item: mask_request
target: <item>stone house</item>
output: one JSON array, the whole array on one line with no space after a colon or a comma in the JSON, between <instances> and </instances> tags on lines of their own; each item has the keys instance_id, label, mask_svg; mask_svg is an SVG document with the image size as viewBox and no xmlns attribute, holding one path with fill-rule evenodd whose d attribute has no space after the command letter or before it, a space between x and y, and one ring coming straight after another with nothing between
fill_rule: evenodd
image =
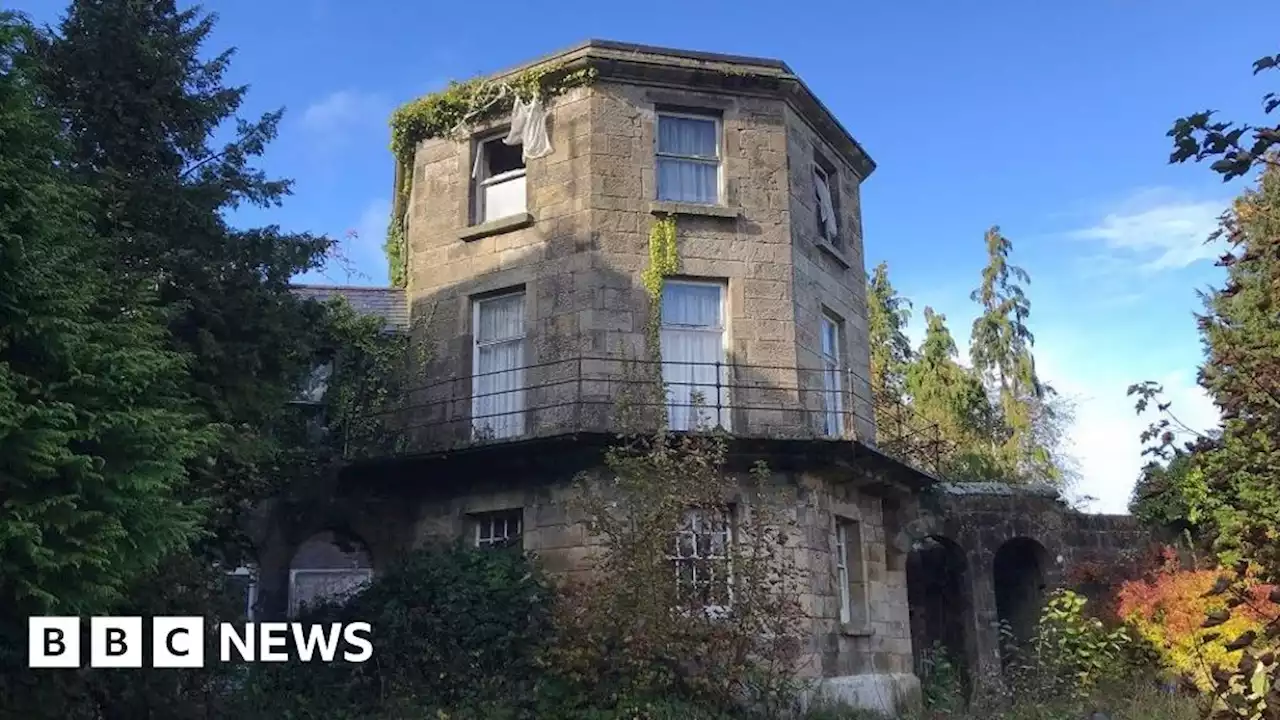
<instances>
[{"instance_id":1,"label":"stone house","mask_svg":"<svg viewBox=\"0 0 1280 720\"><path fill-rule=\"evenodd\" d=\"M582 571L589 552L585 528L565 507L569 483L579 472L601 467L601 453L618 429L616 399L636 383L634 367L652 361L668 390L656 411L677 431L718 424L732 434L731 457L742 467L764 458L778 482L799 492L790 513L798 522L810 636L803 670L827 692L857 705L891 710L920 691L914 669L907 572L911 543L903 540L923 489L934 483L881 426L870 384L860 188L876 167L867 153L786 64L773 60L592 41L494 77L507 77L531 67L595 68L596 78L547 102L550 153L532 158L505 142L509 117L477 126L467 139L427 139L415 149L406 214L407 283L403 289L298 287L310 298L341 293L426 349L421 378L410 387L395 425L405 452L349 468L341 494L302 513L266 508L256 536L258 568L251 609L260 616L286 614L311 598L347 591L409 549L435 538L471 537L477 545L518 542L556 572ZM645 353L651 300L639 277L649 262L649 229L664 217L676 219L679 268L661 287L660 363ZM685 532L732 543L732 528L693 515ZM694 553L672 562L715 563Z\"/></svg>"}]
</instances>

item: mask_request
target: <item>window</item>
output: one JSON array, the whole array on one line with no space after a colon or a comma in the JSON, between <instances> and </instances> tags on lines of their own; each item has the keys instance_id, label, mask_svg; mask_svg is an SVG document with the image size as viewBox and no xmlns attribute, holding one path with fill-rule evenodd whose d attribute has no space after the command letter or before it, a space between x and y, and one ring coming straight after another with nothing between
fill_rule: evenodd
<instances>
[{"instance_id":1,"label":"window","mask_svg":"<svg viewBox=\"0 0 1280 720\"><path fill-rule=\"evenodd\" d=\"M837 588L840 606L840 622L861 626L867 623L866 609L867 601L862 541L860 524L853 520L842 517L835 517Z\"/></svg>"},{"instance_id":2,"label":"window","mask_svg":"<svg viewBox=\"0 0 1280 720\"><path fill-rule=\"evenodd\" d=\"M672 430L683 431L712 427L717 424L729 428L728 368L726 361L723 302L724 286L718 283L683 281L666 281L662 292L660 344L664 383L667 389L669 426Z\"/></svg>"},{"instance_id":3,"label":"window","mask_svg":"<svg viewBox=\"0 0 1280 720\"><path fill-rule=\"evenodd\" d=\"M522 144L507 145L502 135L479 141L476 146L472 176L475 183L475 201L474 218L476 223L482 223L526 212L526 172Z\"/></svg>"},{"instance_id":4,"label":"window","mask_svg":"<svg viewBox=\"0 0 1280 720\"><path fill-rule=\"evenodd\" d=\"M525 336L524 332L525 294L521 291L474 301L473 330L474 335L472 405L473 436L480 439L518 437L524 433L524 372Z\"/></svg>"},{"instance_id":5,"label":"window","mask_svg":"<svg viewBox=\"0 0 1280 720\"><path fill-rule=\"evenodd\" d=\"M834 174L826 169L822 164L815 161L814 165L815 201L818 228L821 235L833 244L838 244L839 238L838 215L834 198L838 189L834 181Z\"/></svg>"},{"instance_id":6,"label":"window","mask_svg":"<svg viewBox=\"0 0 1280 720\"><path fill-rule=\"evenodd\" d=\"M477 547L504 547L520 545L522 541L522 509L511 510L479 514L474 516L475 532L475 542Z\"/></svg>"},{"instance_id":7,"label":"window","mask_svg":"<svg viewBox=\"0 0 1280 720\"><path fill-rule=\"evenodd\" d=\"M732 541L731 514L724 510L692 509L685 512L674 540L674 553L670 558L675 567L677 588L689 607L704 609L725 609L731 604L731 569L729 549Z\"/></svg>"},{"instance_id":8,"label":"window","mask_svg":"<svg viewBox=\"0 0 1280 720\"><path fill-rule=\"evenodd\" d=\"M331 532L325 532L313 536L299 546L290 564L288 614L295 617L305 606L325 602L342 602L363 588L372 577L373 571L369 555L363 544L351 538L341 541Z\"/></svg>"},{"instance_id":9,"label":"window","mask_svg":"<svg viewBox=\"0 0 1280 720\"><path fill-rule=\"evenodd\" d=\"M246 566L240 566L235 570L226 573L228 577L228 584L235 594L244 598L245 604L245 619L250 622L254 622L256 613L257 595L257 568Z\"/></svg>"},{"instance_id":10,"label":"window","mask_svg":"<svg viewBox=\"0 0 1280 720\"><path fill-rule=\"evenodd\" d=\"M323 402L326 394L333 367L331 362L323 362L315 365L308 376L304 379L295 402L306 404L319 404Z\"/></svg>"},{"instance_id":11,"label":"window","mask_svg":"<svg viewBox=\"0 0 1280 720\"><path fill-rule=\"evenodd\" d=\"M844 430L842 374L842 356L843 324L839 319L824 313L821 318L822 404L822 432L829 436L841 436Z\"/></svg>"},{"instance_id":12,"label":"window","mask_svg":"<svg viewBox=\"0 0 1280 720\"><path fill-rule=\"evenodd\" d=\"M659 113L657 121L657 150L656 151L657 200L704 204L718 204L720 195L720 127L719 119L713 117L667 113Z\"/></svg>"}]
</instances>

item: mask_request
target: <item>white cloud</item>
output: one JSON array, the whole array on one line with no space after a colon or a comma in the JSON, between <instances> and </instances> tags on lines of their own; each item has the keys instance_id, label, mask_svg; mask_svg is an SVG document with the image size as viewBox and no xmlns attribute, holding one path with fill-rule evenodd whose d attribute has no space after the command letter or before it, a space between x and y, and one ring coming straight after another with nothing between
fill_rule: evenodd
<instances>
[{"instance_id":1,"label":"white cloud","mask_svg":"<svg viewBox=\"0 0 1280 720\"><path fill-rule=\"evenodd\" d=\"M302 126L320 142L327 145L336 145L349 133L368 131L384 123L389 115L389 105L378 95L349 90L340 90L314 102L305 108L301 117Z\"/></svg>"},{"instance_id":2,"label":"white cloud","mask_svg":"<svg viewBox=\"0 0 1280 720\"><path fill-rule=\"evenodd\" d=\"M1068 453L1076 459L1080 476L1078 483L1070 489L1073 496L1094 498L1084 506L1092 512L1125 513L1133 486L1147 458L1143 456L1140 435L1157 416L1153 408L1140 417L1134 410L1135 398L1127 396L1127 387L1139 378L1123 378L1090 372L1090 366L1077 363L1063 363L1054 355L1038 348L1036 353L1039 370L1044 378L1076 405L1074 423L1068 435ZM1188 372L1172 372L1154 379L1164 387L1164 400L1172 403L1170 410L1190 428L1202 433L1217 424L1219 412Z\"/></svg>"},{"instance_id":3,"label":"white cloud","mask_svg":"<svg viewBox=\"0 0 1280 720\"><path fill-rule=\"evenodd\" d=\"M1073 239L1100 241L1111 251L1139 264L1140 268L1147 271L1174 270L1220 256L1222 249L1221 243L1205 243L1218 224L1218 218L1227 205L1226 201L1211 199L1192 199L1165 188L1141 190L1090 226L1071 231L1067 235Z\"/></svg>"}]
</instances>

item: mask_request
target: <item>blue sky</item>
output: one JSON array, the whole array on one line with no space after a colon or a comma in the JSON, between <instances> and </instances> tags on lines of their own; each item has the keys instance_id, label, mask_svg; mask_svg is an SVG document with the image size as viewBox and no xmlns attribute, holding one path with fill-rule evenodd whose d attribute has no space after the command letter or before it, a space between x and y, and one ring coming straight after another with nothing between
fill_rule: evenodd
<instances>
[{"instance_id":1,"label":"blue sky","mask_svg":"<svg viewBox=\"0 0 1280 720\"><path fill-rule=\"evenodd\" d=\"M221 18L210 49L237 46L230 79L252 85L246 113L287 107L282 133L264 161L267 171L296 179L296 195L281 209L247 215L244 220L337 234L356 231L344 250L356 274L332 267L317 282L384 284L387 270L380 249L393 179L386 121L394 106L457 79L498 70L592 37L785 59L877 160L879 168L862 189L867 265L886 260L896 285L915 302L917 319L927 304L946 314L959 341L966 342L974 308L967 298L983 264L982 231L998 223L1015 244L1015 260L1031 273L1032 324L1042 374L1078 404L1072 446L1083 478L1074 492L1098 498L1094 510L1122 511L1141 462L1137 435L1143 425L1123 392L1132 381L1161 379L1190 423L1207 426L1214 411L1193 384L1200 350L1191 313L1198 305L1193 292L1220 277L1202 240L1239 186L1225 186L1203 166L1167 166L1169 124L1175 117L1211 106L1231 116L1256 117L1264 83L1250 75L1251 60L1279 49L1267 23L1238 22L1219 32L1203 3L1180 0L1082 0L1073 3L985 2L829 2L787 6L753 0L620 4L582 1L469 3L311 0L205 2ZM63 5L52 0L5 3L51 22Z\"/></svg>"}]
</instances>

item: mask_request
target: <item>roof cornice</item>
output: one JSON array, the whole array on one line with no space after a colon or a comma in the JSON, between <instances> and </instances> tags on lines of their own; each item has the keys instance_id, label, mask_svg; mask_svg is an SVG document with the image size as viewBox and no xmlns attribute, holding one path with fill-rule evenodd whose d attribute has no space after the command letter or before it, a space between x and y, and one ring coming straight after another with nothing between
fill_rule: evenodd
<instances>
[{"instance_id":1,"label":"roof cornice","mask_svg":"<svg viewBox=\"0 0 1280 720\"><path fill-rule=\"evenodd\" d=\"M600 80L641 85L650 85L728 94L778 98L786 102L865 179L875 170L875 162L833 114L786 63L779 60L666 48L604 40L589 40L569 48L492 75L495 80L544 65L561 64L567 72L590 66L596 70Z\"/></svg>"}]
</instances>

